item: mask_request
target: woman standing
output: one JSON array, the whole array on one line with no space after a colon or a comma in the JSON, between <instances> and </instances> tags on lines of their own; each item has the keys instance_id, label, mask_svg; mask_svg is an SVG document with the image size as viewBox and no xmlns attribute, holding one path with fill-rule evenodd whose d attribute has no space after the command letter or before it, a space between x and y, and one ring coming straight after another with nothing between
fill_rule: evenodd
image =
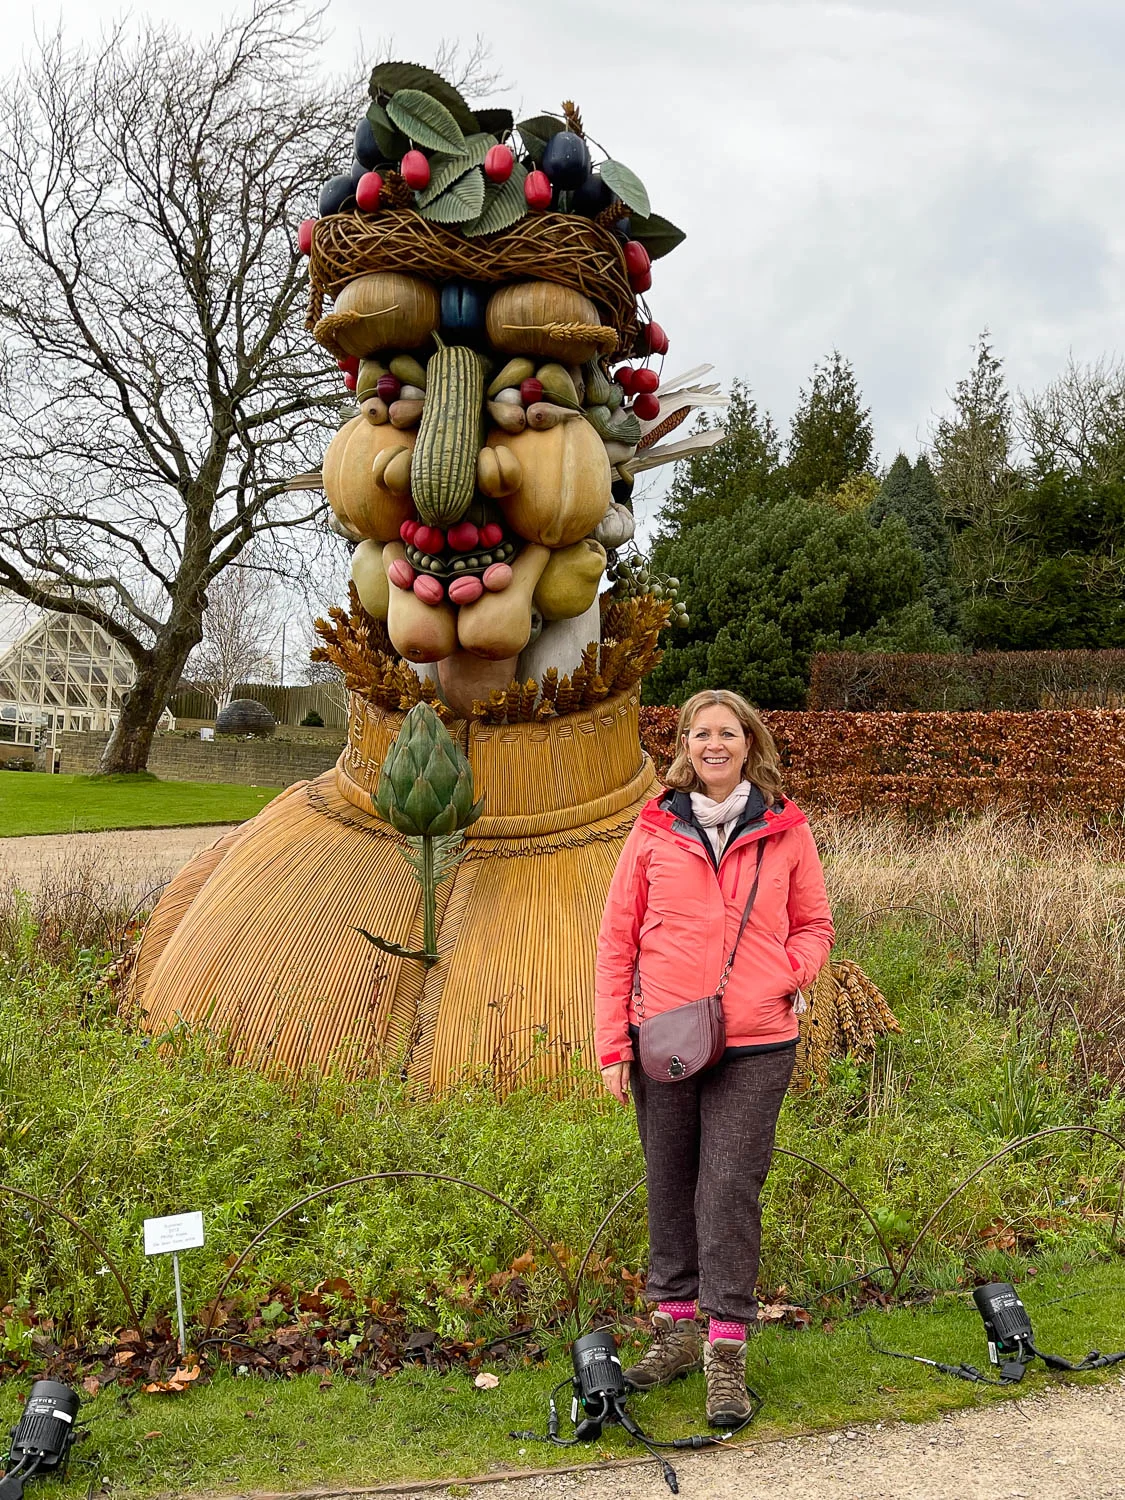
<instances>
[{"instance_id":1,"label":"woman standing","mask_svg":"<svg viewBox=\"0 0 1125 1500\"><path fill-rule=\"evenodd\" d=\"M751 1413L745 1377L746 1331L756 1329L761 1219L758 1199L769 1169L778 1114L793 1071L801 988L811 982L828 957L834 934L819 857L804 814L782 794L780 765L772 738L756 712L736 693L709 689L688 699L679 716L676 753L664 793L646 805L623 848L609 891L598 943L595 1042L605 1087L624 1105L632 1092L647 1170L650 1259L647 1287L655 1338L644 1358L624 1373L631 1387L645 1390L702 1367L706 1376L708 1421L715 1426L736 1426ZM717 990L756 880L757 890L722 999L727 1047L719 1063L680 1082L654 1082L635 1062L639 1022ZM696 1313L710 1319L705 1339Z\"/></svg>"}]
</instances>

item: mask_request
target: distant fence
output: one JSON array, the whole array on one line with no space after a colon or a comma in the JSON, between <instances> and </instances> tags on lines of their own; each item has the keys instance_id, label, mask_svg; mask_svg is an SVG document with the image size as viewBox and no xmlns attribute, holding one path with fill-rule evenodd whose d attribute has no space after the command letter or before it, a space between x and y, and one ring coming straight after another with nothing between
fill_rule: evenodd
<instances>
[{"instance_id":1,"label":"distant fence","mask_svg":"<svg viewBox=\"0 0 1125 1500\"><path fill-rule=\"evenodd\" d=\"M265 704L279 724L298 725L311 711L319 714L326 727L345 729L347 722L346 693L342 688L321 684L294 686L248 683L236 685L233 698L251 698ZM169 699L170 710L177 718L194 719L215 719L214 698L199 688L182 688Z\"/></svg>"}]
</instances>

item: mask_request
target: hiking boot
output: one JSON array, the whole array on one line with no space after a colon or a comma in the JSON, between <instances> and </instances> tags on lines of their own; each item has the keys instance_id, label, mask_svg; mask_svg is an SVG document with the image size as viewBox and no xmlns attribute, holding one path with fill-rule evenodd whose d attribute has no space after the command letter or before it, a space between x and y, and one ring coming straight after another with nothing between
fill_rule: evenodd
<instances>
[{"instance_id":1,"label":"hiking boot","mask_svg":"<svg viewBox=\"0 0 1125 1500\"><path fill-rule=\"evenodd\" d=\"M674 1321L670 1315L659 1310L652 1313L653 1341L641 1360L623 1372L626 1385L636 1391L648 1390L699 1370L702 1364L703 1348L702 1332L694 1317Z\"/></svg>"},{"instance_id":2,"label":"hiking boot","mask_svg":"<svg viewBox=\"0 0 1125 1500\"><path fill-rule=\"evenodd\" d=\"M724 1428L737 1426L751 1414L751 1404L745 1381L746 1341L726 1338L718 1338L703 1345L703 1365L706 1383L706 1417L710 1425Z\"/></svg>"}]
</instances>

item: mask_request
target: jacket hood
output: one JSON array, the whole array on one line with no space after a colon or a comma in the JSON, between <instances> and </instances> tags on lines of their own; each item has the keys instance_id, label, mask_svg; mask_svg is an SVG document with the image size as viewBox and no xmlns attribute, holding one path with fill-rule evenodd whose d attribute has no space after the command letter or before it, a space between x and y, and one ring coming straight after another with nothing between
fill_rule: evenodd
<instances>
[{"instance_id":1,"label":"jacket hood","mask_svg":"<svg viewBox=\"0 0 1125 1500\"><path fill-rule=\"evenodd\" d=\"M759 788L755 786L727 845L728 850L746 837L758 838L772 835L807 822L806 816L794 802L784 797L770 807ZM694 818L689 792L676 789L666 789L645 804L637 821L654 832L699 838L699 831Z\"/></svg>"}]
</instances>

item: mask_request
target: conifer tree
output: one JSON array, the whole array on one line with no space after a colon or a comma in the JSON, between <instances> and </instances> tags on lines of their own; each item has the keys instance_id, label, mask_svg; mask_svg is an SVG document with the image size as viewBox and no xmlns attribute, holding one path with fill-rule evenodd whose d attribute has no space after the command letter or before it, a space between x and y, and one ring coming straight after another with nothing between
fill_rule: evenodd
<instances>
[{"instance_id":1,"label":"conifer tree","mask_svg":"<svg viewBox=\"0 0 1125 1500\"><path fill-rule=\"evenodd\" d=\"M935 621L945 631L955 631L957 621L951 540L944 518L941 494L928 459L923 454L913 466L902 452L892 465L869 510L869 519L878 526L890 516L901 517L913 544L923 558L923 592L930 605Z\"/></svg>"},{"instance_id":2,"label":"conifer tree","mask_svg":"<svg viewBox=\"0 0 1125 1500\"><path fill-rule=\"evenodd\" d=\"M791 491L805 498L828 498L853 475L871 471L873 456L873 432L869 407L864 407L853 367L836 349L824 363L815 366L809 386L801 389L798 407L792 419L788 450L787 473Z\"/></svg>"}]
</instances>

